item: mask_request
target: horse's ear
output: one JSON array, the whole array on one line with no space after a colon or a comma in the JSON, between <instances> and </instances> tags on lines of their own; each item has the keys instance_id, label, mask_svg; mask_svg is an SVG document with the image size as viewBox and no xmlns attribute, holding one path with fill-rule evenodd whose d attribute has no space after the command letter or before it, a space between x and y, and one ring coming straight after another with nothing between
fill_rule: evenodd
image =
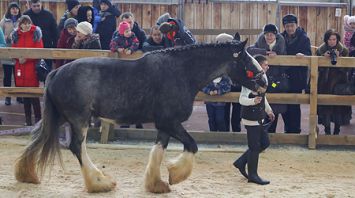
<instances>
[{"instance_id":1,"label":"horse's ear","mask_svg":"<svg viewBox=\"0 0 355 198\"><path fill-rule=\"evenodd\" d=\"M237 31L234 36L234 40L240 41L240 35Z\"/></svg>"},{"instance_id":2,"label":"horse's ear","mask_svg":"<svg viewBox=\"0 0 355 198\"><path fill-rule=\"evenodd\" d=\"M248 37L246 40L241 43L241 45L244 49L248 41Z\"/></svg>"}]
</instances>

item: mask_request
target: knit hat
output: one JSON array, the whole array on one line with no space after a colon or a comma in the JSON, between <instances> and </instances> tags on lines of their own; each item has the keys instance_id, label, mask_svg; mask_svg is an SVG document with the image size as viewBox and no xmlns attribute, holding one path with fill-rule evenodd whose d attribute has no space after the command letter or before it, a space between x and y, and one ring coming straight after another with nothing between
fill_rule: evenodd
<instances>
[{"instance_id":1,"label":"knit hat","mask_svg":"<svg viewBox=\"0 0 355 198\"><path fill-rule=\"evenodd\" d=\"M112 4L110 0L100 0L100 4L104 3L110 7L112 6Z\"/></svg>"},{"instance_id":2,"label":"knit hat","mask_svg":"<svg viewBox=\"0 0 355 198\"><path fill-rule=\"evenodd\" d=\"M76 27L76 30L85 35L87 35L92 34L93 30L92 26L89 22L85 21L84 22L80 22Z\"/></svg>"},{"instance_id":3,"label":"knit hat","mask_svg":"<svg viewBox=\"0 0 355 198\"><path fill-rule=\"evenodd\" d=\"M78 21L74 18L67 18L69 19L65 20L64 24L64 28L66 29L71 26L74 27L76 27L78 25Z\"/></svg>"},{"instance_id":4,"label":"knit hat","mask_svg":"<svg viewBox=\"0 0 355 198\"><path fill-rule=\"evenodd\" d=\"M216 42L219 43L224 43L229 42L233 40L233 36L225 33L222 33L216 36Z\"/></svg>"},{"instance_id":5,"label":"knit hat","mask_svg":"<svg viewBox=\"0 0 355 198\"><path fill-rule=\"evenodd\" d=\"M75 6L80 5L79 1L77 0L66 0L67 7L68 11L71 11Z\"/></svg>"},{"instance_id":6,"label":"knit hat","mask_svg":"<svg viewBox=\"0 0 355 198\"><path fill-rule=\"evenodd\" d=\"M167 20L171 18L171 17L169 13L165 13L158 18L156 23L158 24L156 25L161 25L163 23L169 21Z\"/></svg>"},{"instance_id":7,"label":"knit hat","mask_svg":"<svg viewBox=\"0 0 355 198\"><path fill-rule=\"evenodd\" d=\"M355 23L355 16L349 16L347 22L348 25L350 25L350 23Z\"/></svg>"},{"instance_id":8,"label":"knit hat","mask_svg":"<svg viewBox=\"0 0 355 198\"><path fill-rule=\"evenodd\" d=\"M119 26L119 34L122 35L123 35L126 30L129 29L130 29L130 24L128 24L128 23L124 21L120 23Z\"/></svg>"},{"instance_id":9,"label":"knit hat","mask_svg":"<svg viewBox=\"0 0 355 198\"><path fill-rule=\"evenodd\" d=\"M273 24L268 24L264 26L263 30L264 34L269 33L270 32L275 34L275 36L278 32L278 31L277 27Z\"/></svg>"},{"instance_id":10,"label":"knit hat","mask_svg":"<svg viewBox=\"0 0 355 198\"><path fill-rule=\"evenodd\" d=\"M14 7L18 8L19 10L20 8L17 2L11 2L10 4L9 2L8 8L10 9Z\"/></svg>"}]
</instances>

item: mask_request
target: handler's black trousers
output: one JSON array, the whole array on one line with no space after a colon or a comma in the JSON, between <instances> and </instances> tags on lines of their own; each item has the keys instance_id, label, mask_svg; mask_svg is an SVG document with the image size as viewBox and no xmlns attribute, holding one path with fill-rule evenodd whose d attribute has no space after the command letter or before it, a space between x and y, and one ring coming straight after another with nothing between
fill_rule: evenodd
<instances>
[{"instance_id":1,"label":"handler's black trousers","mask_svg":"<svg viewBox=\"0 0 355 198\"><path fill-rule=\"evenodd\" d=\"M245 127L247 130L247 134L248 146L250 151L256 151L261 152L267 148L270 145L268 133L261 124L256 126L245 126Z\"/></svg>"}]
</instances>

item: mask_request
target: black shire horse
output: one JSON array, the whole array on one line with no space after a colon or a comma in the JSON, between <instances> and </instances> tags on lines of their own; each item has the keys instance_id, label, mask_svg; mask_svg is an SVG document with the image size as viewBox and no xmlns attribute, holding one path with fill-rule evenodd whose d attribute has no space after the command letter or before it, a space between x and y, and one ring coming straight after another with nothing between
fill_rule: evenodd
<instances>
[{"instance_id":1,"label":"black shire horse","mask_svg":"<svg viewBox=\"0 0 355 198\"><path fill-rule=\"evenodd\" d=\"M246 41L215 44L199 44L150 52L135 60L128 60L92 57L79 59L51 72L47 78L44 97L44 117L33 131L33 139L16 163L15 172L16 179L21 182L39 183L37 172L43 175L47 165L52 164L57 154L62 164L59 142L59 127L66 122L70 124L72 132L72 141L69 148L78 159L88 192L100 192L109 191L115 188L116 182L97 168L91 161L86 151L86 141L88 125L88 120L93 116L112 120L118 123L130 124L154 122L158 132L155 144L151 150L145 174L145 187L148 191L156 193L165 193L170 191L169 184L175 184L184 180L191 174L194 156L198 149L194 140L183 127L181 123L187 120L192 112L194 99L199 90L217 77L226 74L230 76L233 82L237 82L255 91L265 92L267 85L267 80L260 66L245 50ZM184 144L184 152L168 164L169 178L169 183L162 181L160 175L160 167L165 150L171 136ZM246 74L247 70L253 72L255 77Z\"/></svg>"}]
</instances>

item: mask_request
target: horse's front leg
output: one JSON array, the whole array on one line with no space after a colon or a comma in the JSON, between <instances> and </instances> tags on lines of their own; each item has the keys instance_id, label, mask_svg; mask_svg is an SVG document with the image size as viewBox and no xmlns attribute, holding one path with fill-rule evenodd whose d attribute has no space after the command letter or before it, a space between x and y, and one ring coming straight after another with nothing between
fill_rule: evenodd
<instances>
[{"instance_id":1,"label":"horse's front leg","mask_svg":"<svg viewBox=\"0 0 355 198\"><path fill-rule=\"evenodd\" d=\"M89 193L98 192L105 192L110 191L114 189L116 185L116 183L110 176L106 175L95 166L92 162L87 153L86 147L87 127L83 128L75 127L75 125L71 124L72 130L73 132L72 137L72 141L69 148L72 152L78 158L81 168L81 172L82 172L86 187Z\"/></svg>"},{"instance_id":2,"label":"horse's front leg","mask_svg":"<svg viewBox=\"0 0 355 198\"><path fill-rule=\"evenodd\" d=\"M169 175L169 184L176 184L183 181L189 177L192 171L194 158L194 155L198 150L196 143L194 140L187 132L180 123L179 123L175 125L171 125L171 126L175 126L170 130L170 135L180 141L184 146L184 152L174 159L170 160L167 167L168 167Z\"/></svg>"},{"instance_id":3,"label":"horse's front leg","mask_svg":"<svg viewBox=\"0 0 355 198\"><path fill-rule=\"evenodd\" d=\"M152 149L149 156L149 160L146 168L145 175L145 189L150 192L157 193L165 193L170 192L169 184L168 183L161 180L160 168L164 155L166 149L168 145L170 137L171 136L159 130L155 144Z\"/></svg>"}]
</instances>

